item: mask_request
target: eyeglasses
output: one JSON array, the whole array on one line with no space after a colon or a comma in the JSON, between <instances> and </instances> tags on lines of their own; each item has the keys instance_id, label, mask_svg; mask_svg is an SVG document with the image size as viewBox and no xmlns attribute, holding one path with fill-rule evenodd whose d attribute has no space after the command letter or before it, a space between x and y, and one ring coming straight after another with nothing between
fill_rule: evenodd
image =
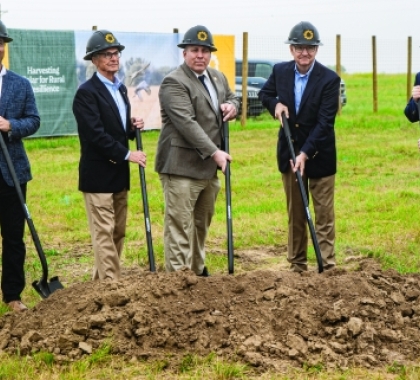
<instances>
[{"instance_id":1,"label":"eyeglasses","mask_svg":"<svg viewBox=\"0 0 420 380\"><path fill-rule=\"evenodd\" d=\"M121 57L121 52L119 51L109 52L110 51L106 52L99 52L95 54L100 55L105 58L109 60L113 58L114 57L118 58Z\"/></svg>"},{"instance_id":2,"label":"eyeglasses","mask_svg":"<svg viewBox=\"0 0 420 380\"><path fill-rule=\"evenodd\" d=\"M308 53L312 53L317 49L317 45L293 45L294 48L296 52L300 53L304 51L305 49Z\"/></svg>"}]
</instances>

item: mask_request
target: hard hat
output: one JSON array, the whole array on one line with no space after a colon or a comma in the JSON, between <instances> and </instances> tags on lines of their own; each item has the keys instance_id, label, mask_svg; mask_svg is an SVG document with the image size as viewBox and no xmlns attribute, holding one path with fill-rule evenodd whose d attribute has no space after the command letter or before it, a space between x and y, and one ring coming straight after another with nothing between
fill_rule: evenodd
<instances>
[{"instance_id":1,"label":"hard hat","mask_svg":"<svg viewBox=\"0 0 420 380\"><path fill-rule=\"evenodd\" d=\"M0 19L0 39L1 37L4 41L5 42L9 42L13 41L13 39L9 37L6 27L2 21Z\"/></svg>"},{"instance_id":2,"label":"hard hat","mask_svg":"<svg viewBox=\"0 0 420 380\"><path fill-rule=\"evenodd\" d=\"M184 48L189 45L195 45L204 46L209 48L211 52L217 51L217 48L214 46L212 34L210 32L207 28L201 25L196 26L191 28L185 33L182 43L176 45L181 48Z\"/></svg>"},{"instance_id":3,"label":"hard hat","mask_svg":"<svg viewBox=\"0 0 420 380\"><path fill-rule=\"evenodd\" d=\"M323 45L320 40L318 31L312 24L306 21L303 21L298 24L294 26L290 32L288 39L285 43L287 44L300 45Z\"/></svg>"},{"instance_id":4,"label":"hard hat","mask_svg":"<svg viewBox=\"0 0 420 380\"><path fill-rule=\"evenodd\" d=\"M91 60L94 53L113 47L115 47L120 51L124 50L125 46L121 45L116 38L113 33L107 30L99 30L94 32L92 36L89 39L86 46L86 54L83 60Z\"/></svg>"}]
</instances>

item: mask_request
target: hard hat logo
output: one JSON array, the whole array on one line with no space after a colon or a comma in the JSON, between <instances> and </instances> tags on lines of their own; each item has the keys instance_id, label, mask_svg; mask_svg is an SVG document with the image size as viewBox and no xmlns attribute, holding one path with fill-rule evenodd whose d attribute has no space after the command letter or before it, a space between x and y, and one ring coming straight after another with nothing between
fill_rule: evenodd
<instances>
[{"instance_id":1,"label":"hard hat logo","mask_svg":"<svg viewBox=\"0 0 420 380\"><path fill-rule=\"evenodd\" d=\"M304 31L303 36L306 40L312 40L314 38L314 34L313 31L308 29Z\"/></svg>"},{"instance_id":2,"label":"hard hat logo","mask_svg":"<svg viewBox=\"0 0 420 380\"><path fill-rule=\"evenodd\" d=\"M208 36L206 32L204 31L199 31L197 34L197 38L201 41L206 41L208 38Z\"/></svg>"},{"instance_id":3,"label":"hard hat logo","mask_svg":"<svg viewBox=\"0 0 420 380\"><path fill-rule=\"evenodd\" d=\"M114 37L112 34L109 33L105 35L105 40L109 43L111 44L115 42L115 38Z\"/></svg>"}]
</instances>

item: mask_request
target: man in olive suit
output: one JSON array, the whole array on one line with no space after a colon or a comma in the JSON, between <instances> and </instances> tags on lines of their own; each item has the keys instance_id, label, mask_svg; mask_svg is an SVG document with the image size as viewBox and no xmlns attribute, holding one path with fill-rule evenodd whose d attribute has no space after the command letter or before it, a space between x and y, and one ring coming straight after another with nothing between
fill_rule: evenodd
<instances>
[{"instance_id":1,"label":"man in olive suit","mask_svg":"<svg viewBox=\"0 0 420 380\"><path fill-rule=\"evenodd\" d=\"M232 159L223 149L222 122L235 118L239 104L229 87L226 77L221 72L208 67L211 57L211 53L217 51L213 43L213 37L206 27L198 25L188 30L178 47L183 48L184 63L164 78L159 93L161 107L162 125L158 146L155 169L159 174L165 199L164 236L165 266L167 271L176 271L186 266L200 276L209 276L208 270L205 264L205 241L214 211L216 198L221 186L217 174L218 167L224 172L228 161Z\"/></svg>"}]
</instances>

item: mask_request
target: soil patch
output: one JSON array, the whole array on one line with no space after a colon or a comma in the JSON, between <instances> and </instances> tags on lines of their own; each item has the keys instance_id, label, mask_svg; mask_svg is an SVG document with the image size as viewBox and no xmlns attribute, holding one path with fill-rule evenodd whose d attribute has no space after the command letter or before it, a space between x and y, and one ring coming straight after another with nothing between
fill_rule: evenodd
<instances>
[{"instance_id":1,"label":"soil patch","mask_svg":"<svg viewBox=\"0 0 420 380\"><path fill-rule=\"evenodd\" d=\"M57 291L23 315L7 313L0 320L0 350L10 353L28 354L39 351L53 352L58 361L72 361L89 354L103 344L111 344L113 353L133 358L154 360L171 355L176 358L189 353L204 355L214 352L223 357L245 362L262 370L274 369L279 370L292 366L323 364L329 367L379 367L395 363L405 365L418 359L420 352L420 307L419 274L401 275L392 270L382 271L372 260L360 261L358 270L352 271L337 269L319 274L313 271L300 274L286 271L264 270L253 271L231 276L217 274L207 278L198 277L188 270L171 273L127 272L120 282L84 282Z\"/></svg>"}]
</instances>

